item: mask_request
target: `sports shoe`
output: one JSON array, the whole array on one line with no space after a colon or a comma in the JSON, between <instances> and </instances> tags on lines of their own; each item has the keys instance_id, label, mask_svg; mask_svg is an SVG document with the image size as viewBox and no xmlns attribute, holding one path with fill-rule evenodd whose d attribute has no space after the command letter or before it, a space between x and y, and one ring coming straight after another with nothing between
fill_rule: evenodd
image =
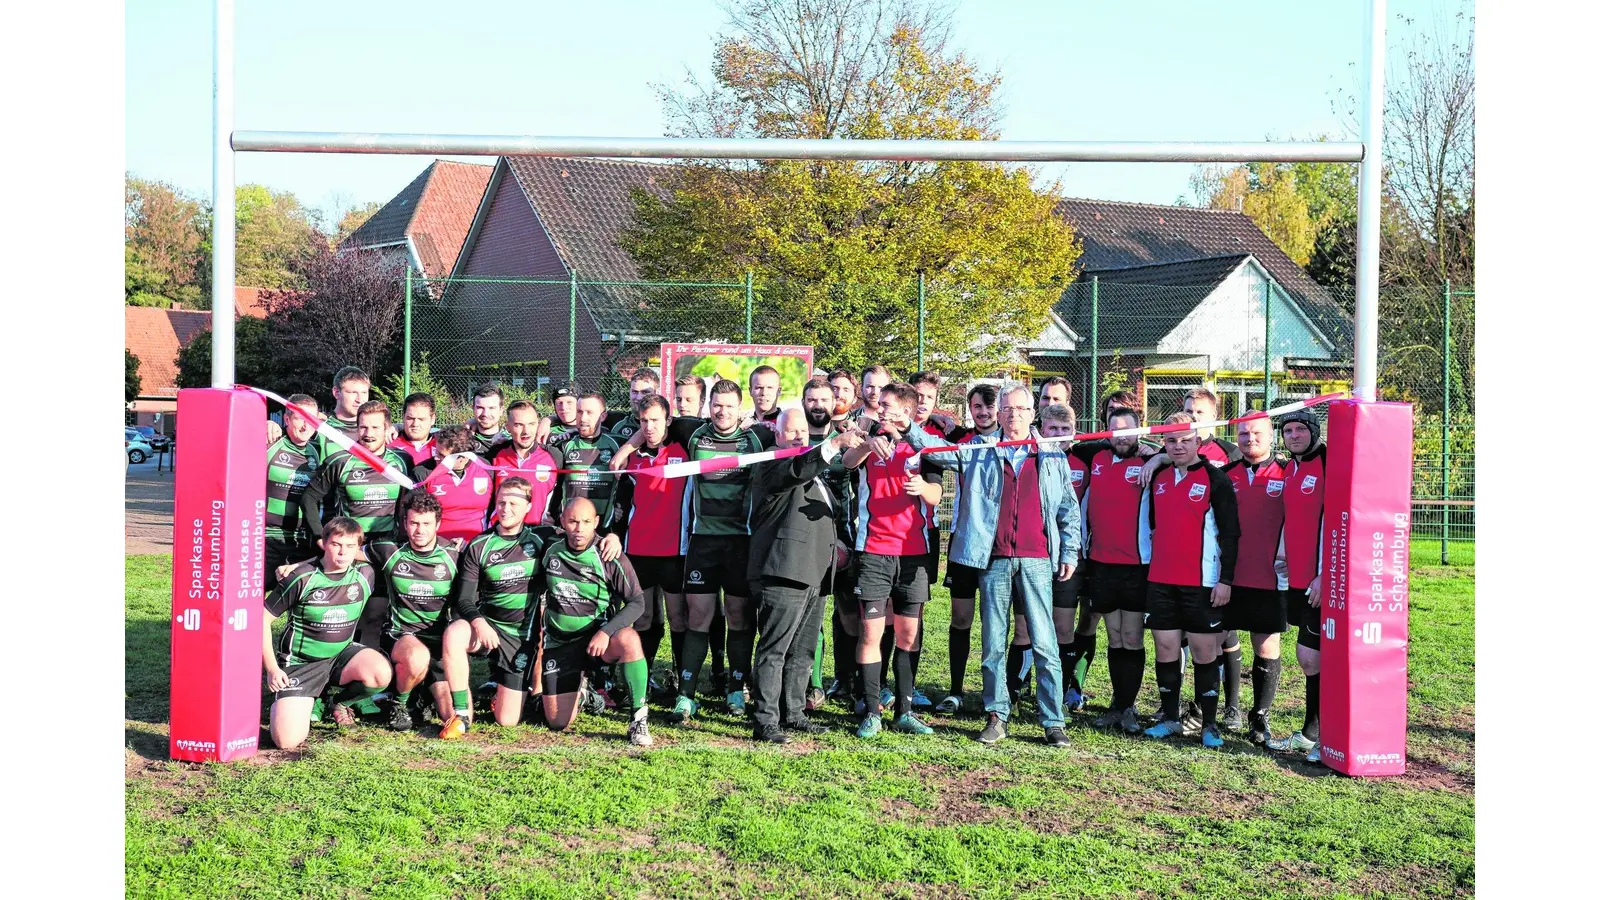
<instances>
[{"instance_id":1,"label":"sports shoe","mask_svg":"<svg viewBox=\"0 0 1600 900\"><path fill-rule=\"evenodd\" d=\"M826 703L827 697L820 688L813 687L808 689L806 697L805 710L809 712L817 710L823 707Z\"/></svg>"},{"instance_id":2,"label":"sports shoe","mask_svg":"<svg viewBox=\"0 0 1600 900\"><path fill-rule=\"evenodd\" d=\"M933 704L929 698L919 689L914 688L911 699L912 708L931 708Z\"/></svg>"},{"instance_id":3,"label":"sports shoe","mask_svg":"<svg viewBox=\"0 0 1600 900\"><path fill-rule=\"evenodd\" d=\"M679 695L672 709L668 714L668 721L677 724L684 724L698 712L698 702L686 696Z\"/></svg>"},{"instance_id":4,"label":"sports shoe","mask_svg":"<svg viewBox=\"0 0 1600 900\"><path fill-rule=\"evenodd\" d=\"M1226 708L1224 715L1220 721L1221 728L1232 732L1238 732L1244 730L1244 719L1243 714L1239 707L1230 706Z\"/></svg>"},{"instance_id":5,"label":"sports shoe","mask_svg":"<svg viewBox=\"0 0 1600 900\"><path fill-rule=\"evenodd\" d=\"M964 696L960 694L950 694L940 701L935 710L942 714L951 715L959 713L962 709Z\"/></svg>"},{"instance_id":6,"label":"sports shoe","mask_svg":"<svg viewBox=\"0 0 1600 900\"><path fill-rule=\"evenodd\" d=\"M1007 737L1006 722L996 713L990 712L988 718L987 724L977 737L978 741L985 744L994 744Z\"/></svg>"},{"instance_id":7,"label":"sports shoe","mask_svg":"<svg viewBox=\"0 0 1600 900\"><path fill-rule=\"evenodd\" d=\"M653 745L653 739L650 735L646 716L640 716L630 722L627 731L628 739L631 745L646 747Z\"/></svg>"},{"instance_id":8,"label":"sports shoe","mask_svg":"<svg viewBox=\"0 0 1600 900\"><path fill-rule=\"evenodd\" d=\"M838 678L830 679L824 690L824 694L827 700L833 700L846 695L845 687Z\"/></svg>"},{"instance_id":9,"label":"sports shoe","mask_svg":"<svg viewBox=\"0 0 1600 900\"><path fill-rule=\"evenodd\" d=\"M580 689L579 702L581 710L587 715L599 715L604 713L607 707L606 696L586 679Z\"/></svg>"},{"instance_id":10,"label":"sports shoe","mask_svg":"<svg viewBox=\"0 0 1600 900\"><path fill-rule=\"evenodd\" d=\"M605 709L613 709L617 708L617 701L613 695L614 685L608 683L598 688L597 692L603 699Z\"/></svg>"},{"instance_id":11,"label":"sports shoe","mask_svg":"<svg viewBox=\"0 0 1600 900\"><path fill-rule=\"evenodd\" d=\"M1119 725L1123 717L1123 711L1115 710L1108 710L1092 720L1092 725L1097 728L1107 728Z\"/></svg>"},{"instance_id":12,"label":"sports shoe","mask_svg":"<svg viewBox=\"0 0 1600 900\"><path fill-rule=\"evenodd\" d=\"M789 743L791 739L790 735L781 727L774 725L762 725L755 729L754 739L759 742L771 743L780 745Z\"/></svg>"},{"instance_id":13,"label":"sports shoe","mask_svg":"<svg viewBox=\"0 0 1600 900\"><path fill-rule=\"evenodd\" d=\"M319 696L314 702L310 718L312 722L317 723L322 721L324 710L324 700Z\"/></svg>"},{"instance_id":14,"label":"sports shoe","mask_svg":"<svg viewBox=\"0 0 1600 900\"><path fill-rule=\"evenodd\" d=\"M441 740L457 740L465 736L468 730L468 725L466 721L453 713L444 723L439 736Z\"/></svg>"},{"instance_id":15,"label":"sports shoe","mask_svg":"<svg viewBox=\"0 0 1600 900\"><path fill-rule=\"evenodd\" d=\"M895 703L895 694L890 688L882 687L879 694L880 708L889 709L893 707Z\"/></svg>"},{"instance_id":16,"label":"sports shoe","mask_svg":"<svg viewBox=\"0 0 1600 900\"><path fill-rule=\"evenodd\" d=\"M1258 746L1265 746L1271 739L1270 726L1265 716L1252 712L1249 718L1249 732L1247 738L1251 744Z\"/></svg>"},{"instance_id":17,"label":"sports shoe","mask_svg":"<svg viewBox=\"0 0 1600 900\"><path fill-rule=\"evenodd\" d=\"M335 703L331 709L331 715L336 725L342 727L347 727L355 724L357 719L354 711L350 706L340 703Z\"/></svg>"},{"instance_id":18,"label":"sports shoe","mask_svg":"<svg viewBox=\"0 0 1600 900\"><path fill-rule=\"evenodd\" d=\"M1223 745L1223 739L1220 728L1215 724L1203 727L1201 737L1202 745L1209 749L1220 749Z\"/></svg>"},{"instance_id":19,"label":"sports shoe","mask_svg":"<svg viewBox=\"0 0 1600 900\"><path fill-rule=\"evenodd\" d=\"M726 701L730 712L736 715L747 715L747 710L746 699L743 691L736 691L727 694Z\"/></svg>"},{"instance_id":20,"label":"sports shoe","mask_svg":"<svg viewBox=\"0 0 1600 900\"><path fill-rule=\"evenodd\" d=\"M1184 708L1179 721L1182 728L1182 736L1187 737L1196 737L1201 733L1203 726L1203 720L1197 705L1193 701L1189 701Z\"/></svg>"},{"instance_id":21,"label":"sports shoe","mask_svg":"<svg viewBox=\"0 0 1600 900\"><path fill-rule=\"evenodd\" d=\"M1321 746L1319 742L1309 750L1306 755L1306 762L1310 764L1321 764Z\"/></svg>"},{"instance_id":22,"label":"sports shoe","mask_svg":"<svg viewBox=\"0 0 1600 900\"><path fill-rule=\"evenodd\" d=\"M390 730L401 732L410 731L414 726L414 721L405 704L391 700L389 704L389 713L387 724Z\"/></svg>"},{"instance_id":23,"label":"sports shoe","mask_svg":"<svg viewBox=\"0 0 1600 900\"><path fill-rule=\"evenodd\" d=\"M1318 747L1318 743L1305 737L1300 731L1296 730L1288 737L1272 739L1266 742L1266 747L1271 750L1279 752L1307 752Z\"/></svg>"},{"instance_id":24,"label":"sports shoe","mask_svg":"<svg viewBox=\"0 0 1600 900\"><path fill-rule=\"evenodd\" d=\"M875 737L880 733L882 725L881 720L881 715L868 715L860 724L856 732L857 738L868 739Z\"/></svg>"},{"instance_id":25,"label":"sports shoe","mask_svg":"<svg viewBox=\"0 0 1600 900\"><path fill-rule=\"evenodd\" d=\"M498 686L497 682L490 680L479 685L475 693L479 696L493 696L497 690Z\"/></svg>"},{"instance_id":26,"label":"sports shoe","mask_svg":"<svg viewBox=\"0 0 1600 900\"><path fill-rule=\"evenodd\" d=\"M1085 697L1077 688L1068 688L1065 698L1065 707L1068 712L1082 712L1085 708Z\"/></svg>"},{"instance_id":27,"label":"sports shoe","mask_svg":"<svg viewBox=\"0 0 1600 900\"><path fill-rule=\"evenodd\" d=\"M1120 727L1129 734L1139 734L1142 728L1137 711L1135 707L1130 707L1122 711L1120 723Z\"/></svg>"},{"instance_id":28,"label":"sports shoe","mask_svg":"<svg viewBox=\"0 0 1600 900\"><path fill-rule=\"evenodd\" d=\"M727 692L727 678L725 670L724 672L713 672L710 679L711 693L716 696L725 696Z\"/></svg>"},{"instance_id":29,"label":"sports shoe","mask_svg":"<svg viewBox=\"0 0 1600 900\"><path fill-rule=\"evenodd\" d=\"M827 733L831 729L807 718L802 718L782 723L782 729L792 733L798 733L815 736Z\"/></svg>"},{"instance_id":30,"label":"sports shoe","mask_svg":"<svg viewBox=\"0 0 1600 900\"><path fill-rule=\"evenodd\" d=\"M1057 747L1065 747L1070 746L1070 741L1064 729L1059 726L1052 726L1045 729L1044 741L1048 746Z\"/></svg>"},{"instance_id":31,"label":"sports shoe","mask_svg":"<svg viewBox=\"0 0 1600 900\"><path fill-rule=\"evenodd\" d=\"M919 720L913 714L908 712L896 718L892 727L897 731L905 733L921 735L928 735L934 732L932 728Z\"/></svg>"},{"instance_id":32,"label":"sports shoe","mask_svg":"<svg viewBox=\"0 0 1600 900\"><path fill-rule=\"evenodd\" d=\"M866 706L865 700L861 698L855 698L854 702L852 706L854 714L857 716L861 716L865 714Z\"/></svg>"},{"instance_id":33,"label":"sports shoe","mask_svg":"<svg viewBox=\"0 0 1600 900\"><path fill-rule=\"evenodd\" d=\"M1148 737L1161 739L1182 734L1184 726L1177 720L1163 720L1142 732Z\"/></svg>"}]
</instances>

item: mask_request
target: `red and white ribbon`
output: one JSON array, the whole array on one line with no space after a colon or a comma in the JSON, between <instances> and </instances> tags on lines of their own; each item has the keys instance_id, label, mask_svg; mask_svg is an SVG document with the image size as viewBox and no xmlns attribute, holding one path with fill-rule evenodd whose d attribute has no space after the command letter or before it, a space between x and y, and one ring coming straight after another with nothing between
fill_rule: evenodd
<instances>
[{"instance_id":1,"label":"red and white ribbon","mask_svg":"<svg viewBox=\"0 0 1600 900\"><path fill-rule=\"evenodd\" d=\"M275 402L316 424L317 432L382 474L389 480L408 489L416 488L416 484L400 470L379 456L374 454L311 412L270 391L242 384L235 385L236 389L249 390Z\"/></svg>"}]
</instances>

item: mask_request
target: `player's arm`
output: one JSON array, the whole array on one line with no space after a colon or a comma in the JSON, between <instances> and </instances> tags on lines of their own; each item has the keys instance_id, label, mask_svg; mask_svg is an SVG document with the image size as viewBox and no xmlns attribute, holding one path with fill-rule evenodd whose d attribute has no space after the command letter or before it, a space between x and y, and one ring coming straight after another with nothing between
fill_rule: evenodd
<instances>
[{"instance_id":1,"label":"player's arm","mask_svg":"<svg viewBox=\"0 0 1600 900\"><path fill-rule=\"evenodd\" d=\"M297 577L282 582L264 599L262 623L263 639L263 661L269 689L274 692L288 687L288 677L278 664L275 649L273 645L272 624L275 619L288 611L298 597L302 578Z\"/></svg>"},{"instance_id":2,"label":"player's arm","mask_svg":"<svg viewBox=\"0 0 1600 900\"><path fill-rule=\"evenodd\" d=\"M457 586L454 592L454 608L458 616L472 623L484 616L478 607L478 584L481 572L481 565L479 561L483 539L475 537L460 554L457 578Z\"/></svg>"},{"instance_id":3,"label":"player's arm","mask_svg":"<svg viewBox=\"0 0 1600 900\"><path fill-rule=\"evenodd\" d=\"M1212 606L1221 606L1230 601L1241 528L1238 516L1237 499L1233 491L1231 480L1218 467L1207 465L1201 468L1209 477L1212 495L1212 510L1219 550L1219 579L1212 592Z\"/></svg>"},{"instance_id":4,"label":"player's arm","mask_svg":"<svg viewBox=\"0 0 1600 900\"><path fill-rule=\"evenodd\" d=\"M336 490L338 482L338 472L342 469L342 465L336 463L319 466L314 476L308 483L300 498L301 519L312 536L313 543L320 546L320 537L323 525L321 514L325 498Z\"/></svg>"},{"instance_id":5,"label":"player's arm","mask_svg":"<svg viewBox=\"0 0 1600 900\"><path fill-rule=\"evenodd\" d=\"M622 598L624 602L621 608L600 629L609 638L625 627L630 627L641 617L646 607L645 595L637 580L636 574L630 562L624 557L606 564L608 588L613 599Z\"/></svg>"},{"instance_id":6,"label":"player's arm","mask_svg":"<svg viewBox=\"0 0 1600 900\"><path fill-rule=\"evenodd\" d=\"M1156 522L1155 515L1155 506L1153 502L1152 486L1146 485L1141 491L1141 502L1139 514L1139 546L1142 565L1149 565L1152 557L1152 537Z\"/></svg>"},{"instance_id":7,"label":"player's arm","mask_svg":"<svg viewBox=\"0 0 1600 900\"><path fill-rule=\"evenodd\" d=\"M1061 581L1070 578L1079 561L1082 544L1081 531L1081 515L1078 499L1070 478L1071 471L1067 458L1061 457L1061 463L1066 476L1063 480L1061 498L1054 512L1058 529L1060 553L1057 576Z\"/></svg>"}]
</instances>

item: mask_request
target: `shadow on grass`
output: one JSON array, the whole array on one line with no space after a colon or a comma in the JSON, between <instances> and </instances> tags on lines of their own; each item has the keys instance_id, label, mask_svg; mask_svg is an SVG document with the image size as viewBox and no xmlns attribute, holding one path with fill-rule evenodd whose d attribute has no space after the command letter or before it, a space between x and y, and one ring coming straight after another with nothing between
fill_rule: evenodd
<instances>
[{"instance_id":1,"label":"shadow on grass","mask_svg":"<svg viewBox=\"0 0 1600 900\"><path fill-rule=\"evenodd\" d=\"M168 740L165 735L132 728L125 728L125 746L144 759L152 761L164 761L168 759Z\"/></svg>"},{"instance_id":2,"label":"shadow on grass","mask_svg":"<svg viewBox=\"0 0 1600 900\"><path fill-rule=\"evenodd\" d=\"M165 724L169 720L170 624L164 619L136 618L130 617L125 620L125 718L155 724Z\"/></svg>"}]
</instances>

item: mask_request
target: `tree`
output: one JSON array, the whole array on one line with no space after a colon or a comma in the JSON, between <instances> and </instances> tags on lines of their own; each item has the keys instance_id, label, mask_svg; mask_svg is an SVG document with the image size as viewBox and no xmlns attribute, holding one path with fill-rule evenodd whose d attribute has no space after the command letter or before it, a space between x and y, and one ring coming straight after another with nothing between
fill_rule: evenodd
<instances>
[{"instance_id":1,"label":"tree","mask_svg":"<svg viewBox=\"0 0 1600 900\"><path fill-rule=\"evenodd\" d=\"M294 289L305 285L298 271L300 266L320 249L327 247L327 239L316 229L312 214L293 193L273 191L259 184L248 184L236 188L235 284L273 289ZM211 210L208 204L204 209L201 232L203 240L197 279L205 296L211 295Z\"/></svg>"},{"instance_id":2,"label":"tree","mask_svg":"<svg viewBox=\"0 0 1600 900\"><path fill-rule=\"evenodd\" d=\"M1059 186L1035 190L1032 171L970 162L767 161L697 161L679 167L667 199L637 191L635 224L621 240L648 278L730 279L752 270L761 280L762 333L783 341L814 344L824 367L882 361L907 370L915 361L918 274L932 286L926 323L929 363L965 376L1004 366L1018 342L1031 338L1064 285L1080 251L1067 224L1054 213ZM704 136L995 139L1000 75L983 71L951 46L946 12L906 0L742 0L729 8L729 29L717 43L709 87L692 79L684 89L659 88L671 135ZM725 336L732 318L743 319L731 298L718 332L716 310L704 310L695 323L708 337Z\"/></svg>"},{"instance_id":3,"label":"tree","mask_svg":"<svg viewBox=\"0 0 1600 900\"><path fill-rule=\"evenodd\" d=\"M317 363L293 345L285 342L270 320L246 316L235 320L235 380L240 383L268 387L282 394L305 392L321 397L327 395L332 372L322 372ZM207 387L211 384L212 331L208 328L197 334L180 350L176 359L178 388Z\"/></svg>"},{"instance_id":4,"label":"tree","mask_svg":"<svg viewBox=\"0 0 1600 900\"><path fill-rule=\"evenodd\" d=\"M339 219L335 232L331 239L331 243L335 248L357 230L381 208L383 204L374 201L349 208Z\"/></svg>"},{"instance_id":5,"label":"tree","mask_svg":"<svg viewBox=\"0 0 1600 900\"><path fill-rule=\"evenodd\" d=\"M125 181L125 300L132 305L157 306L198 306L202 297L196 270L201 250L201 204L167 183L137 178L129 174Z\"/></svg>"},{"instance_id":6,"label":"tree","mask_svg":"<svg viewBox=\"0 0 1600 900\"><path fill-rule=\"evenodd\" d=\"M141 394L142 382L139 373L141 360L129 350L125 348L125 402L131 403Z\"/></svg>"},{"instance_id":7,"label":"tree","mask_svg":"<svg viewBox=\"0 0 1600 900\"><path fill-rule=\"evenodd\" d=\"M334 252L322 247L300 263L295 274L304 287L264 291L262 296L275 337L304 355L313 368L325 370L328 378L341 366L356 365L376 377L393 355L403 316L403 262L376 253Z\"/></svg>"}]
</instances>

